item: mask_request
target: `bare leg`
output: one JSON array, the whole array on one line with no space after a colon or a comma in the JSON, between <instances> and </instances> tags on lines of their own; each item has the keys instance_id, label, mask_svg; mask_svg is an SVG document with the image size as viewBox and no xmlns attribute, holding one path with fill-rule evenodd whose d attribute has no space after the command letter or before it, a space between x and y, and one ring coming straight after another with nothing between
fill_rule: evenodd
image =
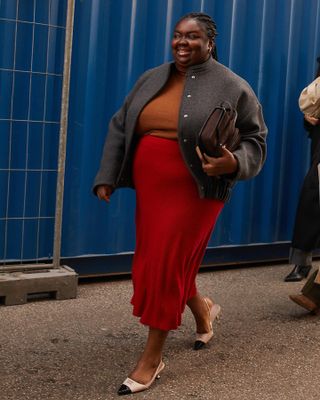
<instances>
[{"instance_id":1,"label":"bare leg","mask_svg":"<svg viewBox=\"0 0 320 400\"><path fill-rule=\"evenodd\" d=\"M146 384L151 380L156 370L159 365L162 358L162 351L169 331L165 331L157 329L149 328L149 332L147 342L144 350L135 368L129 376L132 379L139 383Z\"/></svg>"},{"instance_id":2,"label":"bare leg","mask_svg":"<svg viewBox=\"0 0 320 400\"><path fill-rule=\"evenodd\" d=\"M198 294L197 295L193 297L187 301L187 304L191 311L195 319L196 324L197 328L197 333L206 333L210 331L211 330L210 323L210 315L209 317L208 309L202 296ZM206 298L209 305L211 307L213 303L209 298Z\"/></svg>"}]
</instances>

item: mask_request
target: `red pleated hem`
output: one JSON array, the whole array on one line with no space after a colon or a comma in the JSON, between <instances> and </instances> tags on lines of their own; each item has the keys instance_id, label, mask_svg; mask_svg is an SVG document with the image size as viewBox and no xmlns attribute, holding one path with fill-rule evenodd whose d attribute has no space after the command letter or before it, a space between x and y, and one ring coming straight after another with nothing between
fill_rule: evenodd
<instances>
[{"instance_id":1,"label":"red pleated hem","mask_svg":"<svg viewBox=\"0 0 320 400\"><path fill-rule=\"evenodd\" d=\"M175 330L178 329L182 322L182 315L184 311L185 307L185 306L181 309L179 314L176 319L175 323L171 323L171 324L166 320L165 319L161 320L154 318L150 317L150 315L145 315L137 310L136 311L134 301L132 298L131 303L133 305L133 309L132 313L135 317L139 318L139 322L142 324L151 328L157 329L165 331ZM186 302L197 294L196 288L190 295L186 301Z\"/></svg>"}]
</instances>

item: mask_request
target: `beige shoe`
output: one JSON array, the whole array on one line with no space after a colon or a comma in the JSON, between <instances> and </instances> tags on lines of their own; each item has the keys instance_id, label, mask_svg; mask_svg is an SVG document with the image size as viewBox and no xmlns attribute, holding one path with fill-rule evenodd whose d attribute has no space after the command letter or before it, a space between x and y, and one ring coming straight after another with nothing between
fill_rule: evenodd
<instances>
[{"instance_id":1,"label":"beige shoe","mask_svg":"<svg viewBox=\"0 0 320 400\"><path fill-rule=\"evenodd\" d=\"M319 307L310 299L304 295L302 294L298 294L300 295L289 295L289 298L294 302L307 310L311 312L318 313L319 311Z\"/></svg>"},{"instance_id":2,"label":"beige shoe","mask_svg":"<svg viewBox=\"0 0 320 400\"><path fill-rule=\"evenodd\" d=\"M208 310L210 321L210 331L206 333L196 333L196 339L194 343L194 350L199 350L212 339L213 335L213 329L212 324L215 319L219 320L221 313L221 306L218 304L214 304L210 307L207 299L203 298Z\"/></svg>"},{"instance_id":3,"label":"beige shoe","mask_svg":"<svg viewBox=\"0 0 320 400\"><path fill-rule=\"evenodd\" d=\"M164 369L165 365L162 360L161 360L153 376L150 381L146 384L142 384L138 382L137 382L130 378L126 378L122 385L120 387L118 391L118 395L126 395L135 393L143 391L148 389L152 384L155 380L160 378L160 374L163 369Z\"/></svg>"}]
</instances>

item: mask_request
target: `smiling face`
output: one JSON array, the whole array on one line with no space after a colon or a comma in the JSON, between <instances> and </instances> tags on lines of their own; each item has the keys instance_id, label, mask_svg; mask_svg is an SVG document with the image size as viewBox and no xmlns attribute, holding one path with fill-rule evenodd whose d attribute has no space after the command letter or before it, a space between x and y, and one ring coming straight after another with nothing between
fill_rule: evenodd
<instances>
[{"instance_id":1,"label":"smiling face","mask_svg":"<svg viewBox=\"0 0 320 400\"><path fill-rule=\"evenodd\" d=\"M179 71L185 72L189 66L203 63L210 57L213 44L212 40L208 38L207 34L201 25L194 19L184 19L177 24L176 26L171 44L172 48L172 52L176 66Z\"/></svg>"}]
</instances>

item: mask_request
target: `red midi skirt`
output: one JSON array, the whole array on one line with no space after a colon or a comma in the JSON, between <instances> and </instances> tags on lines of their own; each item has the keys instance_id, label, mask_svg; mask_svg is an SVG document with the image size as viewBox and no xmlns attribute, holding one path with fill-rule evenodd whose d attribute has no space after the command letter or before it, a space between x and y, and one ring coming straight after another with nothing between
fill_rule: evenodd
<instances>
[{"instance_id":1,"label":"red midi skirt","mask_svg":"<svg viewBox=\"0 0 320 400\"><path fill-rule=\"evenodd\" d=\"M133 165L133 176L136 193L136 246L132 269L132 276L134 293L131 302L133 306L133 315L140 317L140 322L150 327L165 330L177 329L181 322L181 317L187 301L197 294L195 279L213 228L224 203L214 199L201 199L195 182L186 166L181 154L178 141L147 135L141 138L136 149Z\"/></svg>"}]
</instances>

